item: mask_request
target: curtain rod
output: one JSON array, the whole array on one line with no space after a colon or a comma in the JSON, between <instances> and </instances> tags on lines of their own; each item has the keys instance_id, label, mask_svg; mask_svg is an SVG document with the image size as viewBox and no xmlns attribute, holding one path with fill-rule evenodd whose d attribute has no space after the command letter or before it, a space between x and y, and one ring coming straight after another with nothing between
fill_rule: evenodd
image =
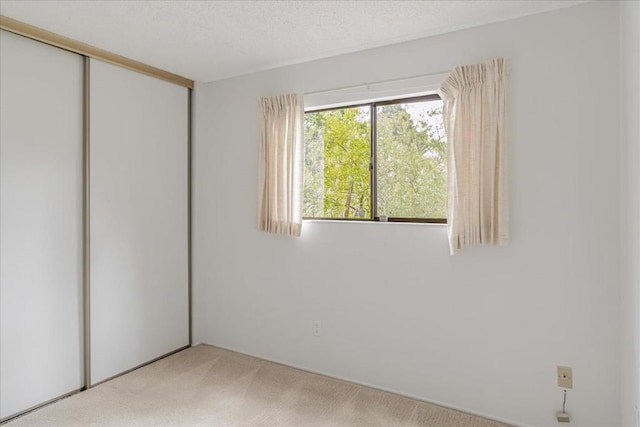
<instances>
[{"instance_id":1,"label":"curtain rod","mask_svg":"<svg viewBox=\"0 0 640 427\"><path fill-rule=\"evenodd\" d=\"M423 77L427 77L450 73L451 70L442 71L426 74L424 74L401 78L395 79L391 79L373 82L365 82L360 84L345 86L329 89L313 91L309 92L305 92L304 95L311 95L327 93L349 89L361 87L367 87L372 85L376 85L395 82L398 82L415 79Z\"/></svg>"}]
</instances>

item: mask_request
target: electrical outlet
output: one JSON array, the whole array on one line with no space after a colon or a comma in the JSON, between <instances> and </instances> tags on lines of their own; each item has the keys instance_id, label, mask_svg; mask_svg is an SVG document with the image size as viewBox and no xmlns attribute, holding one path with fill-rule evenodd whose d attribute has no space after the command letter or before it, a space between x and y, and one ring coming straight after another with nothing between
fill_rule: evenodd
<instances>
[{"instance_id":1,"label":"electrical outlet","mask_svg":"<svg viewBox=\"0 0 640 427\"><path fill-rule=\"evenodd\" d=\"M567 389L573 389L573 383L572 368L564 366L557 366L557 378L558 386Z\"/></svg>"},{"instance_id":2,"label":"electrical outlet","mask_svg":"<svg viewBox=\"0 0 640 427\"><path fill-rule=\"evenodd\" d=\"M313 321L312 324L312 332L314 336L319 337L321 334L321 325L319 321Z\"/></svg>"}]
</instances>

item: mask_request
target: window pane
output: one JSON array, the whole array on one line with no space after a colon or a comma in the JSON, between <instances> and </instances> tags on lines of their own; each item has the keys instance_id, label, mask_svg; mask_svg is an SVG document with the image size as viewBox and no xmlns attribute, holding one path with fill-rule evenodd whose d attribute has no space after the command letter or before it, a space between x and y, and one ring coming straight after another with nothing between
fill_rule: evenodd
<instances>
[{"instance_id":1,"label":"window pane","mask_svg":"<svg viewBox=\"0 0 640 427\"><path fill-rule=\"evenodd\" d=\"M305 114L305 158L303 215L307 217L326 218L371 218L370 205L370 107L353 107Z\"/></svg>"},{"instance_id":2,"label":"window pane","mask_svg":"<svg viewBox=\"0 0 640 427\"><path fill-rule=\"evenodd\" d=\"M447 199L446 188L446 143L442 115L442 100L385 105L377 107L377 214L390 217L407 218L446 218Z\"/></svg>"}]
</instances>

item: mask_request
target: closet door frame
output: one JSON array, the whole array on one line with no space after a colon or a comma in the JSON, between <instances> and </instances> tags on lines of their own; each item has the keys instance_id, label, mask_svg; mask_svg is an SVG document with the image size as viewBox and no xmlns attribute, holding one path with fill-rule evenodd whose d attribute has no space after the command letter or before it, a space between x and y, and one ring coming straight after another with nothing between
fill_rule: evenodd
<instances>
[{"instance_id":1,"label":"closet door frame","mask_svg":"<svg viewBox=\"0 0 640 427\"><path fill-rule=\"evenodd\" d=\"M193 345L192 284L192 129L193 125L192 112L194 81L189 79L69 38L5 16L0 14L0 30L5 31L78 54L83 57L83 80L82 157L83 161L82 168L82 298L83 324L83 360L84 384L80 389L74 390L34 406L0 419L1 424L54 402L95 386L91 380L91 321L90 298L91 293L90 272L90 212L90 150L90 58L96 59L182 86L187 88L187 230L187 290L188 312L188 344L171 352L120 373L107 380L120 376Z\"/></svg>"}]
</instances>

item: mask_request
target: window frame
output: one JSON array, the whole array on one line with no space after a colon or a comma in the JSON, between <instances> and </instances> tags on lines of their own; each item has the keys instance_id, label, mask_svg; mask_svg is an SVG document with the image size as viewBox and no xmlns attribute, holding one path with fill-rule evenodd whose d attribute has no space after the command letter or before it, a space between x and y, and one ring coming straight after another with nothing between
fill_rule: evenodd
<instances>
[{"instance_id":1,"label":"window frame","mask_svg":"<svg viewBox=\"0 0 640 427\"><path fill-rule=\"evenodd\" d=\"M334 221L377 222L416 223L447 224L447 218L417 218L395 217L387 217L386 221L381 221L377 211L377 197L378 199L377 183L377 107L387 105L442 100L436 92L423 95L376 101L342 105L333 107L325 107L305 109L304 113L315 113L339 110L342 109L368 107L370 108L370 158L369 166L370 176L370 206L371 218L355 218L303 217L303 220Z\"/></svg>"}]
</instances>

